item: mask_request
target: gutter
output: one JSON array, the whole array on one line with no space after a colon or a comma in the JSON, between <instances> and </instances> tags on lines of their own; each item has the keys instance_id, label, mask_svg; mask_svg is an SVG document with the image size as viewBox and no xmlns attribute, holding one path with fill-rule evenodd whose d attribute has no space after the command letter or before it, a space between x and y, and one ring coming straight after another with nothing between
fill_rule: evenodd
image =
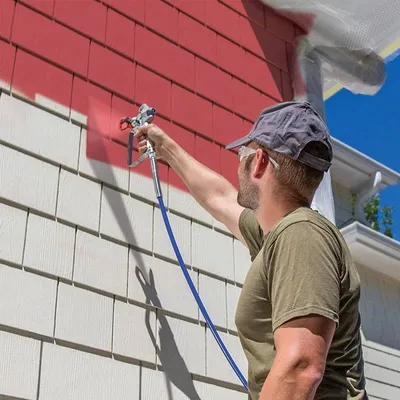
<instances>
[{"instance_id":1,"label":"gutter","mask_svg":"<svg viewBox=\"0 0 400 400\"><path fill-rule=\"evenodd\" d=\"M400 173L393 170L344 143L335 138L331 137L334 155L334 159L337 161L348 165L362 173L368 176L372 175L377 171L381 171L382 175L382 187L391 186L400 183Z\"/></svg>"},{"instance_id":2,"label":"gutter","mask_svg":"<svg viewBox=\"0 0 400 400\"><path fill-rule=\"evenodd\" d=\"M339 162L343 163L364 174L367 178L365 182L355 190L358 194L355 206L355 218L365 225L369 225L364 212L364 206L367 201L385 187L395 185L400 182L400 174L378 162L356 150L337 140L333 140L334 158Z\"/></svg>"},{"instance_id":3,"label":"gutter","mask_svg":"<svg viewBox=\"0 0 400 400\"><path fill-rule=\"evenodd\" d=\"M354 222L340 230L347 243L351 251L353 258L356 263L374 271L400 281L400 242L393 239L358 222Z\"/></svg>"},{"instance_id":4,"label":"gutter","mask_svg":"<svg viewBox=\"0 0 400 400\"><path fill-rule=\"evenodd\" d=\"M341 229L342 234L348 239L348 243L351 244L358 241L363 244L367 245L371 248L391 257L399 261L399 272L400 270L400 242L385 235L380 232L376 231L369 227L364 225L357 221L356 221L351 224Z\"/></svg>"}]
</instances>

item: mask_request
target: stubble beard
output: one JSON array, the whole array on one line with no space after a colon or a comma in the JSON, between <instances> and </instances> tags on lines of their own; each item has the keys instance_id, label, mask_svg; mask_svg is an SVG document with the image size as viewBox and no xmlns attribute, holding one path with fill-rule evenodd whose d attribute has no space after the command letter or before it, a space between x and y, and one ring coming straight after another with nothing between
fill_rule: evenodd
<instances>
[{"instance_id":1,"label":"stubble beard","mask_svg":"<svg viewBox=\"0 0 400 400\"><path fill-rule=\"evenodd\" d=\"M237 201L240 206L254 210L258 209L260 196L258 187L250 182L248 176L240 176L239 179L239 188L237 197Z\"/></svg>"}]
</instances>

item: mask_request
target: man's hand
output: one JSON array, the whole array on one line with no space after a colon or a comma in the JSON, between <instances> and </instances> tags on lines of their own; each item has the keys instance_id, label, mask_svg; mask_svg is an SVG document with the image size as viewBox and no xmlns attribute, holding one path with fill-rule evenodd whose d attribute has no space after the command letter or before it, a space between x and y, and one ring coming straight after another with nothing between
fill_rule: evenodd
<instances>
[{"instance_id":1,"label":"man's hand","mask_svg":"<svg viewBox=\"0 0 400 400\"><path fill-rule=\"evenodd\" d=\"M274 339L277 353L270 372L264 384L259 400L312 400L324 374L327 354L335 331L335 322L327 318L317 315L310 316L293 319L282 325L274 331Z\"/></svg>"},{"instance_id":2,"label":"man's hand","mask_svg":"<svg viewBox=\"0 0 400 400\"><path fill-rule=\"evenodd\" d=\"M165 159L165 152L166 154L168 144L170 144L174 141L160 128L154 124L149 124L141 127L136 131L134 136L138 139L138 149L140 154L146 153L147 148L147 144L146 139L149 139L153 143L154 149L156 153L157 159Z\"/></svg>"}]
</instances>

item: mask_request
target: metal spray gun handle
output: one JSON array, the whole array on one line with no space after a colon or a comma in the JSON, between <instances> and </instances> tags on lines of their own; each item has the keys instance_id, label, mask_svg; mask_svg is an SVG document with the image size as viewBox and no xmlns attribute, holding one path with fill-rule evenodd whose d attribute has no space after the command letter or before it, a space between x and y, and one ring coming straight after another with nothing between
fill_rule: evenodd
<instances>
[{"instance_id":1,"label":"metal spray gun handle","mask_svg":"<svg viewBox=\"0 0 400 400\"><path fill-rule=\"evenodd\" d=\"M135 117L127 117L120 120L119 126L122 131L130 127L128 146L127 163L129 167L135 167L142 163L149 156L152 170L154 184L157 198L162 195L161 188L159 180L157 164L155 151L150 140L147 138L147 150L137 160L133 161L133 151L134 135L138 128L147 125L152 122L156 113L155 108L151 108L146 104L142 104L139 109L139 114Z\"/></svg>"},{"instance_id":2,"label":"metal spray gun handle","mask_svg":"<svg viewBox=\"0 0 400 400\"><path fill-rule=\"evenodd\" d=\"M129 167L135 167L138 165L154 151L151 144L149 140L147 140L147 150L140 158L133 162L133 149L134 135L137 129L148 124L152 122L156 113L155 109L150 107L145 104L142 104L139 109L139 114L135 117L127 117L121 120L118 127L122 130L129 128L131 128L129 135L128 148L128 153L127 162Z\"/></svg>"}]
</instances>

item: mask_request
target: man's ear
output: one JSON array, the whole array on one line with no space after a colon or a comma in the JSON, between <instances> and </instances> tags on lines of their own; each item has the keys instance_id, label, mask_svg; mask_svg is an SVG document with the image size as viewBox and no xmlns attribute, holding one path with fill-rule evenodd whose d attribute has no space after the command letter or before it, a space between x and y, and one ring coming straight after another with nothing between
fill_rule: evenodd
<instances>
[{"instance_id":1,"label":"man's ear","mask_svg":"<svg viewBox=\"0 0 400 400\"><path fill-rule=\"evenodd\" d=\"M254 167L252 172L252 176L253 178L258 179L262 177L266 170L269 161L267 156L261 149L257 149L257 151L254 158Z\"/></svg>"}]
</instances>

